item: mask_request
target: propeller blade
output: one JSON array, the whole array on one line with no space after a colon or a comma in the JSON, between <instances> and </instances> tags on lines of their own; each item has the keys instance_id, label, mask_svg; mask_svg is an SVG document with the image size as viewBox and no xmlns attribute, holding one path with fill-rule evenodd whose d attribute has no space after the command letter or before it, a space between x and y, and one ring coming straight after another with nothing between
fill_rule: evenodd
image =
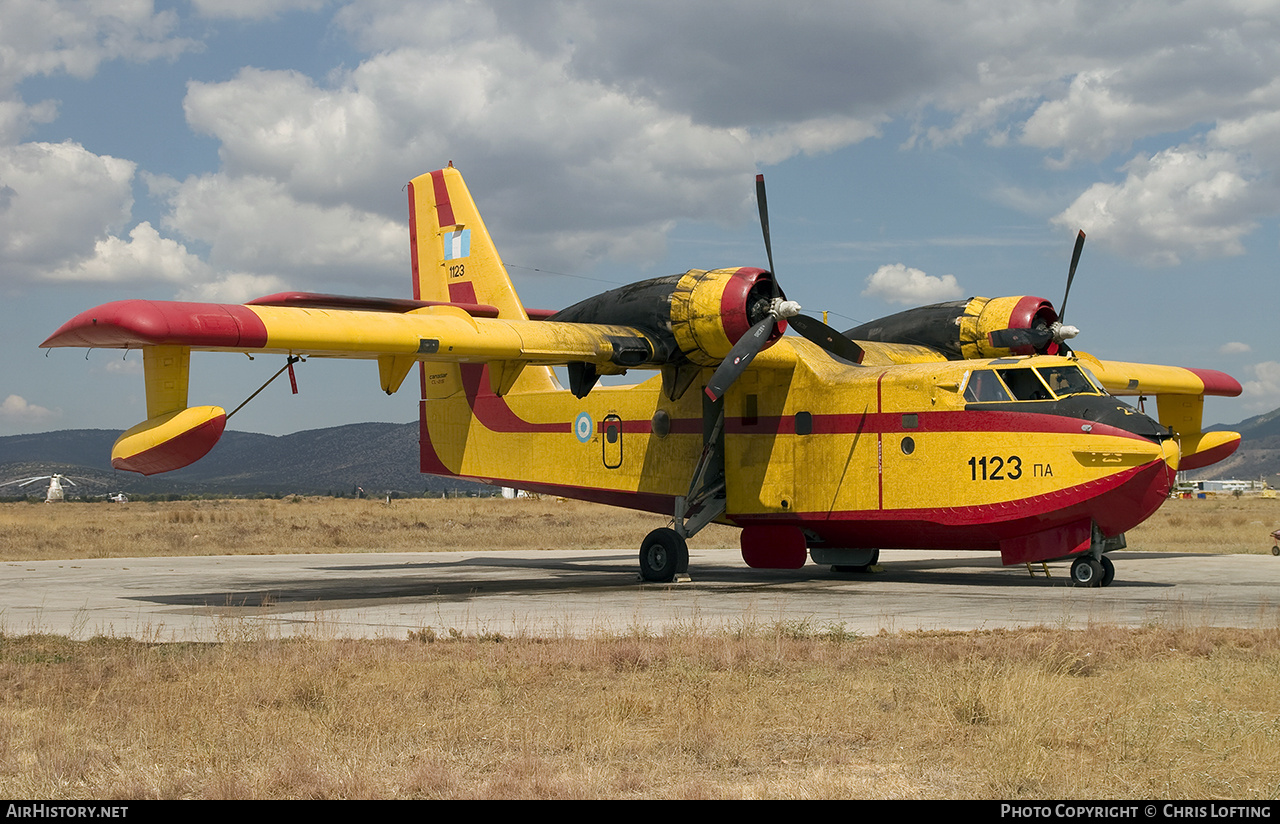
<instances>
[{"instance_id":1,"label":"propeller blade","mask_svg":"<svg viewBox=\"0 0 1280 824\"><path fill-rule=\"evenodd\" d=\"M718 401L738 377L744 372L756 355L760 352L772 333L777 320L771 315L754 324L734 345L726 358L720 363L704 391L712 401Z\"/></svg>"},{"instance_id":2,"label":"propeller blade","mask_svg":"<svg viewBox=\"0 0 1280 824\"><path fill-rule=\"evenodd\" d=\"M1057 312L1060 323L1065 315L1065 309L1074 277L1085 240L1085 233L1081 230L1079 230L1072 256L1066 288L1061 306Z\"/></svg>"},{"instance_id":3,"label":"propeller blade","mask_svg":"<svg viewBox=\"0 0 1280 824\"><path fill-rule=\"evenodd\" d=\"M838 358L857 364L862 362L865 352L860 346L828 325L815 318L801 314L788 318L788 324L804 337Z\"/></svg>"},{"instance_id":4,"label":"propeller blade","mask_svg":"<svg viewBox=\"0 0 1280 824\"><path fill-rule=\"evenodd\" d=\"M763 174L757 174L756 179L756 192L761 226L770 273L774 273L774 267L771 249L770 231L769 227L766 192ZM780 297L776 277L773 280L773 298Z\"/></svg>"}]
</instances>

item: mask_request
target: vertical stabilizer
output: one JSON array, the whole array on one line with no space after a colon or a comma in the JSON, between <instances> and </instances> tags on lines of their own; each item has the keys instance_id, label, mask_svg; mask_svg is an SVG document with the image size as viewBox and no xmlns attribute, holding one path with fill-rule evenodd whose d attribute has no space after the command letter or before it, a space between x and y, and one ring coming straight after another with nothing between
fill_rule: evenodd
<instances>
[{"instance_id":1,"label":"vertical stabilizer","mask_svg":"<svg viewBox=\"0 0 1280 824\"><path fill-rule=\"evenodd\" d=\"M520 321L529 319L460 172L451 166L416 177L408 185L413 297L418 300L496 306L500 319ZM559 389L550 367L526 367L518 363L494 363L483 367L491 379L482 382L483 390L503 393ZM461 369L456 365L422 370L422 398L441 399L461 390Z\"/></svg>"},{"instance_id":2,"label":"vertical stabilizer","mask_svg":"<svg viewBox=\"0 0 1280 824\"><path fill-rule=\"evenodd\" d=\"M416 178L409 183L410 236L415 299L496 306L500 317L509 320L525 320L527 316L460 173L451 166Z\"/></svg>"}]
</instances>

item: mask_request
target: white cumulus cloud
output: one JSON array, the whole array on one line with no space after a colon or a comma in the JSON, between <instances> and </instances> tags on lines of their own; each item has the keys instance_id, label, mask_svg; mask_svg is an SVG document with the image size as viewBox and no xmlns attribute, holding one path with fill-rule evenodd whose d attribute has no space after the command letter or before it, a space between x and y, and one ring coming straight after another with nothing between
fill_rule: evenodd
<instances>
[{"instance_id":1,"label":"white cumulus cloud","mask_svg":"<svg viewBox=\"0 0 1280 824\"><path fill-rule=\"evenodd\" d=\"M1265 411L1280 407L1280 362L1267 361L1255 364L1250 368L1254 376L1254 380L1247 380L1242 383L1247 408L1252 411Z\"/></svg>"},{"instance_id":2,"label":"white cumulus cloud","mask_svg":"<svg viewBox=\"0 0 1280 824\"><path fill-rule=\"evenodd\" d=\"M1164 150L1151 157L1137 157L1127 165L1127 177L1122 184L1095 183L1052 221L1058 225L1085 230L1091 240L1152 265L1177 265L1186 254L1201 257L1238 255L1243 252L1242 238L1256 227L1263 206L1258 202L1265 189L1236 153L1179 147Z\"/></svg>"},{"instance_id":3,"label":"white cumulus cloud","mask_svg":"<svg viewBox=\"0 0 1280 824\"><path fill-rule=\"evenodd\" d=\"M94 253L95 240L122 229L130 216L133 203L131 186L136 166L132 161L93 154L71 141L60 143L27 143L0 149L0 261L11 265L4 270L28 273L34 269L71 264Z\"/></svg>"},{"instance_id":4,"label":"white cumulus cloud","mask_svg":"<svg viewBox=\"0 0 1280 824\"><path fill-rule=\"evenodd\" d=\"M183 283L201 280L208 276L208 266L176 241L161 237L149 222L142 222L131 230L128 242L114 235L96 242L93 256L53 271L48 275L51 279L88 282L128 282L163 281Z\"/></svg>"},{"instance_id":5,"label":"white cumulus cloud","mask_svg":"<svg viewBox=\"0 0 1280 824\"><path fill-rule=\"evenodd\" d=\"M286 290L286 283L280 278L269 275L256 275L244 273L232 273L221 277L214 281L201 283L189 287L179 292L178 299L201 302L236 303L245 303L250 300Z\"/></svg>"},{"instance_id":6,"label":"white cumulus cloud","mask_svg":"<svg viewBox=\"0 0 1280 824\"><path fill-rule=\"evenodd\" d=\"M22 426L46 423L58 417L58 413L38 405L32 404L22 397L15 394L9 394L0 405L0 420L9 425Z\"/></svg>"},{"instance_id":7,"label":"white cumulus cloud","mask_svg":"<svg viewBox=\"0 0 1280 824\"><path fill-rule=\"evenodd\" d=\"M928 275L924 271L899 263L882 266L868 278L861 296L879 298L893 303L906 304L927 304L959 298L963 293L955 277L949 274L940 277Z\"/></svg>"}]
</instances>

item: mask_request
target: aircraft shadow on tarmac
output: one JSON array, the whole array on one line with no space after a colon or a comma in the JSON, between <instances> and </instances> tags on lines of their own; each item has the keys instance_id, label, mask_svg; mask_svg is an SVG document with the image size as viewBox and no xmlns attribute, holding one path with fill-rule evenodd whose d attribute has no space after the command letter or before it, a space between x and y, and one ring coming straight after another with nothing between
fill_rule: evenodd
<instances>
[{"instance_id":1,"label":"aircraft shadow on tarmac","mask_svg":"<svg viewBox=\"0 0 1280 824\"><path fill-rule=\"evenodd\" d=\"M558 592L575 593L647 590L729 595L783 589L793 595L841 590L873 596L878 589L920 585L939 589L938 596L975 595L1010 589L1071 587L1066 564L1056 564L1049 579L1037 565L1035 577L1029 577L1024 567L1003 567L991 557L978 558L887 561L882 572L867 574L836 574L827 567L810 564L796 570L761 570L719 563L698 566L695 552L691 566L692 581L679 584L642 584L632 566L633 556L593 554L571 557L513 557L478 555L459 560L405 564L355 564L314 568L317 576L265 576L260 585L231 590L130 596L129 600L223 611L294 611L299 604L357 606L385 605L396 602L458 602L493 596L547 596ZM1126 581L1118 578L1110 588L1166 588L1174 585L1147 581ZM518 576L519 570L530 570L528 577ZM334 579L332 572L351 573Z\"/></svg>"}]
</instances>

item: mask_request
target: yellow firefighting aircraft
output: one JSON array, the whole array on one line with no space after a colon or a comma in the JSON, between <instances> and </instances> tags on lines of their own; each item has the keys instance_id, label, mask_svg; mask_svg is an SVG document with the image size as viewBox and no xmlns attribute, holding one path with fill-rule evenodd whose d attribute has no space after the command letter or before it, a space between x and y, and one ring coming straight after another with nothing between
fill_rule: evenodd
<instances>
[{"instance_id":1,"label":"yellow firefighting aircraft","mask_svg":"<svg viewBox=\"0 0 1280 824\"><path fill-rule=\"evenodd\" d=\"M879 547L999 550L1005 565L1073 558L1072 579L1080 586L1106 585L1115 571L1105 552L1124 546L1124 533L1150 516L1167 496L1178 468L1202 467L1228 456L1240 442L1237 433L1200 431L1204 395L1239 395L1240 384L1222 372L1099 360L1064 344L1073 333L1048 301L1032 297L977 298L911 310L841 333L803 314L774 280L762 177L756 185L769 269L741 267L686 272L617 288L555 313L526 310L519 299L465 184L452 164L409 183L413 300L282 292L242 305L130 300L109 303L77 315L41 346L143 349L148 420L124 433L113 447L113 466L146 474L173 470L203 457L221 436L227 414L217 406L187 406L191 350L282 354L288 358L333 357L377 360L381 388L390 395L419 364L421 471L672 515L672 526L647 535L640 550L640 573L648 581L670 581L688 570L687 540L711 521L739 526L743 559L754 568L799 568L809 558L840 571L864 571L878 560ZM598 378L636 369L659 373L637 386L596 386ZM1116 399L1116 395L1156 396L1159 422ZM1068 290L1080 256L1082 232L1071 263ZM552 370L567 366L567 390ZM804 337L783 336L788 325Z\"/></svg>"}]
</instances>

